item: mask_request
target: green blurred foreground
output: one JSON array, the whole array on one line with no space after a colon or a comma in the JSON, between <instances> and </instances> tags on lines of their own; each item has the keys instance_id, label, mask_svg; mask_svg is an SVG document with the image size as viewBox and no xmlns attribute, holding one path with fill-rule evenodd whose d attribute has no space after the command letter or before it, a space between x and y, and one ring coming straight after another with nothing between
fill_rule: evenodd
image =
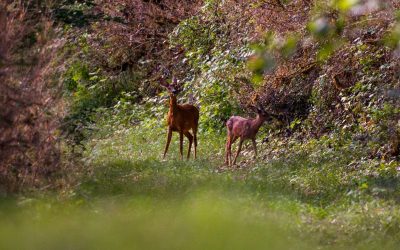
<instances>
[{"instance_id":1,"label":"green blurred foreground","mask_svg":"<svg viewBox=\"0 0 400 250\"><path fill-rule=\"evenodd\" d=\"M342 158L332 159L327 158L313 161L303 155L274 161L251 161L251 147L245 150L240 169L229 170L222 167L224 138L220 136L202 136L200 143L200 156L198 160L178 161L176 134L166 162L161 160L161 154L164 143L164 130L158 129L149 130L143 129L139 135L136 129L115 131L111 137L98 133L98 138L88 143L85 158L85 172L77 177L77 185L54 194L33 194L28 197L9 198L0 202L0 249L319 249L398 249L400 212L397 202L393 199L376 199L366 193L357 193L359 186L343 186L346 180L341 171L335 171L334 167L340 168Z\"/></svg>"},{"instance_id":2,"label":"green blurred foreground","mask_svg":"<svg viewBox=\"0 0 400 250\"><path fill-rule=\"evenodd\" d=\"M70 204L56 205L49 203L36 204L30 209L25 209L3 219L1 226L1 249L283 249L290 246L303 249L307 245L290 237L284 230L273 215L264 210L251 207L249 203L233 198L227 199L219 197L224 194L193 194L190 198L174 201L156 201L144 198L131 198L124 201L116 199L105 199L80 208L74 207Z\"/></svg>"}]
</instances>

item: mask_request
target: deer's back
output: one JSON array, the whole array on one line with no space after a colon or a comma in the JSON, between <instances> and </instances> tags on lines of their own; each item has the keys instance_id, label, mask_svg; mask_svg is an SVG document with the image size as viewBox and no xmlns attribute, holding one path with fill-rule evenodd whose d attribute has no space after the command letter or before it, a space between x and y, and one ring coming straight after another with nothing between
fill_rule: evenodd
<instances>
[{"instance_id":1,"label":"deer's back","mask_svg":"<svg viewBox=\"0 0 400 250\"><path fill-rule=\"evenodd\" d=\"M254 137L254 134L251 128L251 123L252 119L249 119L238 116L233 116L226 122L227 130L228 128L228 133L234 136L245 138L250 138Z\"/></svg>"},{"instance_id":2,"label":"deer's back","mask_svg":"<svg viewBox=\"0 0 400 250\"><path fill-rule=\"evenodd\" d=\"M179 131L181 130L186 131L198 127L199 113L199 112L198 108L192 105L188 104L183 104L181 105L177 105L176 113L175 111L174 113L171 109L168 114L168 125L172 127L174 131Z\"/></svg>"}]
</instances>

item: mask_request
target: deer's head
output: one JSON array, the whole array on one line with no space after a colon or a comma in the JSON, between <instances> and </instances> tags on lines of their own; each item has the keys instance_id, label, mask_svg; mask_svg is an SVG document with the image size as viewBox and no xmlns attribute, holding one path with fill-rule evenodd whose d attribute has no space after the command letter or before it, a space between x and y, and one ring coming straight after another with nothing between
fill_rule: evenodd
<instances>
[{"instance_id":1,"label":"deer's head","mask_svg":"<svg viewBox=\"0 0 400 250\"><path fill-rule=\"evenodd\" d=\"M255 94L252 98L252 103L254 104L250 106L257 114L259 117L265 121L265 120L269 120L271 118L271 114L266 111L261 103L262 103L260 100L259 94Z\"/></svg>"},{"instance_id":2,"label":"deer's head","mask_svg":"<svg viewBox=\"0 0 400 250\"><path fill-rule=\"evenodd\" d=\"M268 118L269 116L269 114L265 110L262 105L257 104L256 108L255 106L257 114L260 116L264 118Z\"/></svg>"},{"instance_id":3,"label":"deer's head","mask_svg":"<svg viewBox=\"0 0 400 250\"><path fill-rule=\"evenodd\" d=\"M162 86L167 89L169 93L171 96L175 96L179 94L183 89L182 90L182 86L177 83L177 80L174 76L172 79L172 84L168 84L164 78L161 78L161 86Z\"/></svg>"}]
</instances>

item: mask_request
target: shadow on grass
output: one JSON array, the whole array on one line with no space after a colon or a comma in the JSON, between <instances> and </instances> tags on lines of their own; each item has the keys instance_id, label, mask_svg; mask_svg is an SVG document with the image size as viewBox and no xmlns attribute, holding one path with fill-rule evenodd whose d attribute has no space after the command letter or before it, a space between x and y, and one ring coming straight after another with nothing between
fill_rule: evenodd
<instances>
[{"instance_id":1,"label":"shadow on grass","mask_svg":"<svg viewBox=\"0 0 400 250\"><path fill-rule=\"evenodd\" d=\"M208 188L212 189L219 188L228 188L234 186L234 180L230 173L216 174L213 167L203 161L161 161L152 159L134 161L124 160L113 160L104 165L95 167L83 180L77 191L78 193L89 197L93 196L97 197L119 195L149 195L153 197L171 197L184 195L194 190L202 188Z\"/></svg>"}]
</instances>

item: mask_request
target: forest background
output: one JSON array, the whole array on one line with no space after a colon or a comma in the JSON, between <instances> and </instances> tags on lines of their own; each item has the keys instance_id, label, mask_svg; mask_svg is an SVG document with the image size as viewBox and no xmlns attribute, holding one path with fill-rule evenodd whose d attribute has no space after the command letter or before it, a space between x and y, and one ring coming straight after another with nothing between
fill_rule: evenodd
<instances>
[{"instance_id":1,"label":"forest background","mask_svg":"<svg viewBox=\"0 0 400 250\"><path fill-rule=\"evenodd\" d=\"M300 248L397 248L399 243L400 212L399 208L400 180L400 28L399 1L355 0L257 0L253 1L227 0L184 1L168 0L85 0L21 1L5 0L0 5L0 184L1 247L106 248L118 241L119 248L163 248L163 243L170 248L264 248L268 246L279 249L296 245ZM177 101L191 103L200 108L199 160L179 161L176 134L166 161L161 159L166 136L165 117L168 111L168 94L160 85L160 77L172 78L176 77L184 89ZM231 115L254 116L254 104L260 104L277 118L263 125L258 135L259 157L254 161L251 145L246 146L237 166L230 168L223 165L225 150L225 122Z\"/></svg>"}]
</instances>

